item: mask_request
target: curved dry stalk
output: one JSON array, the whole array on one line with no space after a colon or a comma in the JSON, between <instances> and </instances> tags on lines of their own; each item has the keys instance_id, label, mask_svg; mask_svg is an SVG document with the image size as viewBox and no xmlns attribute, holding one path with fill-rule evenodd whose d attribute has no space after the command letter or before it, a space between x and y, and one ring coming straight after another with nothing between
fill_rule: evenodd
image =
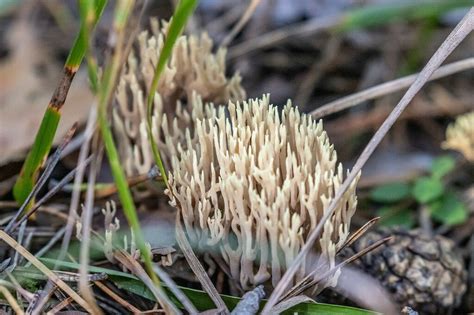
<instances>
[{"instance_id":1,"label":"curved dry stalk","mask_svg":"<svg viewBox=\"0 0 474 315\"><path fill-rule=\"evenodd\" d=\"M91 308L89 304L70 287L54 273L22 246L6 233L0 229L0 239L2 240L15 250L19 252L22 256L30 262L39 270L44 274L57 286L70 296L76 302L87 311L91 313L93 309Z\"/></svg>"},{"instance_id":2,"label":"curved dry stalk","mask_svg":"<svg viewBox=\"0 0 474 315\"><path fill-rule=\"evenodd\" d=\"M386 82L353 94L328 103L310 112L314 119L318 119L323 117L355 106L363 102L370 100L395 92L399 91L410 86L415 80L419 73L407 76L392 81ZM474 68L474 57L473 57L451 63L441 67L435 71L428 81L432 81L441 78L460 72Z\"/></svg>"},{"instance_id":3,"label":"curved dry stalk","mask_svg":"<svg viewBox=\"0 0 474 315\"><path fill-rule=\"evenodd\" d=\"M336 208L344 193L356 178L360 171L381 141L404 110L434 72L441 64L474 28L474 6L469 11L450 34L430 59L408 90L371 139L361 154L344 182L337 190L334 198L324 212L325 214L316 227L309 236L306 243L301 250L278 284L264 308L261 314L270 314L270 311L284 293L303 260L312 248L320 233L326 221L333 215Z\"/></svg>"},{"instance_id":4,"label":"curved dry stalk","mask_svg":"<svg viewBox=\"0 0 474 315\"><path fill-rule=\"evenodd\" d=\"M225 47L229 45L230 43L235 37L243 28L247 22L248 22L255 11L258 5L260 4L261 0L251 0L243 15L242 15L237 24L235 24L231 31L226 36L222 41L221 46Z\"/></svg>"}]
</instances>

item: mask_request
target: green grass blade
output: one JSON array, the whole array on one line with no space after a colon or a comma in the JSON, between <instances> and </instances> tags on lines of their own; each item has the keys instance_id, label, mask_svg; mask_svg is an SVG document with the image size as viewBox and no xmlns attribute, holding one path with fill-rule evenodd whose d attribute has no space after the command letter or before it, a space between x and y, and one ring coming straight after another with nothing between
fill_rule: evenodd
<instances>
[{"instance_id":1,"label":"green grass blade","mask_svg":"<svg viewBox=\"0 0 474 315\"><path fill-rule=\"evenodd\" d=\"M387 24L396 20L403 21L422 19L437 17L441 14L455 8L474 6L474 0L424 0L422 1L405 1L378 5L368 6L348 12L344 17L340 24L335 28L339 31L347 31L355 29Z\"/></svg>"},{"instance_id":2,"label":"green grass blade","mask_svg":"<svg viewBox=\"0 0 474 315\"><path fill-rule=\"evenodd\" d=\"M152 120L153 102L155 94L161 74L163 71L165 66L171 55L175 43L177 39L182 32L186 24L188 19L193 12L198 2L197 0L181 0L178 5L174 14L161 52L156 66L154 75L147 99L147 133L151 146L155 162L158 166L165 184L168 185L168 180L166 171L156 142L153 138L152 129Z\"/></svg>"},{"instance_id":3,"label":"green grass blade","mask_svg":"<svg viewBox=\"0 0 474 315\"><path fill-rule=\"evenodd\" d=\"M33 188L37 179L39 171L51 148L57 129L61 115L60 111L65 102L69 88L83 58L86 50L84 27L82 27L75 41L64 66L63 76L60 81L47 107L33 144L26 158L19 176L13 188L13 194L16 201L21 205ZM93 22L94 26L101 16L107 0L97 0L95 10L96 14L96 18Z\"/></svg>"},{"instance_id":4,"label":"green grass blade","mask_svg":"<svg viewBox=\"0 0 474 315\"><path fill-rule=\"evenodd\" d=\"M106 67L100 86L99 95L98 118L99 125L113 177L117 187L118 195L128 222L130 227L134 233L136 242L145 262L145 269L155 284L159 285L160 283L153 270L152 262L150 254L145 242L133 200L124 171L120 162L119 155L113 137L107 118L107 109L110 104L122 61L121 50L123 45L124 29L129 15L133 7L134 1L123 0L118 2L114 16L114 31L118 34L117 48L112 57L111 63Z\"/></svg>"},{"instance_id":5,"label":"green grass blade","mask_svg":"<svg viewBox=\"0 0 474 315\"><path fill-rule=\"evenodd\" d=\"M49 152L52 142L54 138L56 129L53 129L49 126L58 126L61 114L54 108L48 107L45 113L37 134L33 145L29 153L16 183L15 184L13 191L14 196L18 203L23 203L26 199L33 188L38 175L38 170L43 163Z\"/></svg>"},{"instance_id":6,"label":"green grass blade","mask_svg":"<svg viewBox=\"0 0 474 315\"><path fill-rule=\"evenodd\" d=\"M82 21L80 30L79 34L74 43L73 48L70 52L67 58L66 63L66 67L79 67L87 50L89 34L92 29L98 21L102 15L103 11L108 0L80 0L79 4L82 7L88 8L87 11L94 10L94 14L89 16L93 19L88 21L89 20Z\"/></svg>"}]
</instances>

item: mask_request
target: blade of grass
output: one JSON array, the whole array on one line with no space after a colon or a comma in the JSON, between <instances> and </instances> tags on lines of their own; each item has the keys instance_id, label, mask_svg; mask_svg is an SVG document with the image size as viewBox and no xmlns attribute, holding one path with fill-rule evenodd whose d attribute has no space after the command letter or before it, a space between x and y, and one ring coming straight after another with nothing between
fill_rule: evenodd
<instances>
[{"instance_id":1,"label":"blade of grass","mask_svg":"<svg viewBox=\"0 0 474 315\"><path fill-rule=\"evenodd\" d=\"M72 138L77 128L76 122L68 131L64 137L60 145L52 156L47 163L46 169L45 170L40 177L38 182L32 188L23 202L21 206L10 221L5 229L6 232L9 233L14 229L15 224L18 219L23 217L25 213L27 213L36 197L36 196L39 191L44 185L50 176L60 159L61 155L65 148Z\"/></svg>"},{"instance_id":2,"label":"blade of grass","mask_svg":"<svg viewBox=\"0 0 474 315\"><path fill-rule=\"evenodd\" d=\"M340 200L351 184L358 175L363 167L378 145L411 101L441 64L454 50L472 31L474 27L474 6L469 11L450 34L434 54L419 74L416 79L371 139L360 155L347 177L336 191L334 197L324 211L324 215L309 235L305 244L301 249L291 265L284 274L272 293L267 304L261 314L270 314L271 309L284 293L298 268L312 248L322 230L323 226L329 218L333 215Z\"/></svg>"},{"instance_id":3,"label":"blade of grass","mask_svg":"<svg viewBox=\"0 0 474 315\"><path fill-rule=\"evenodd\" d=\"M80 65L86 50L86 35L85 28L82 27L75 41L64 66L63 75L58 84L47 107L33 144L26 158L21 170L19 177L14 185L13 192L15 200L20 204L24 202L33 188L37 179L39 171L46 157L49 153L61 116L61 109L64 104L73 79ZM108 0L97 0L95 7L96 17L92 24L97 23Z\"/></svg>"},{"instance_id":4,"label":"blade of grass","mask_svg":"<svg viewBox=\"0 0 474 315\"><path fill-rule=\"evenodd\" d=\"M164 182L168 187L168 180L165 168L157 145L153 137L152 130L152 124L153 102L160 77L169 58L170 58L175 42L183 30L188 19L194 10L197 4L198 0L181 0L176 8L161 52L157 63L147 99L147 133L151 146L155 162L159 168Z\"/></svg>"}]
</instances>

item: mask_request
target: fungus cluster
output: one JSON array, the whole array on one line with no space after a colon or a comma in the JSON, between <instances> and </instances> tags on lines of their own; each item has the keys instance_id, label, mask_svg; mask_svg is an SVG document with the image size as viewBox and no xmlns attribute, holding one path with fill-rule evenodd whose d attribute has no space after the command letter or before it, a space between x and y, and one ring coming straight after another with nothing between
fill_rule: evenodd
<instances>
[{"instance_id":1,"label":"fungus cluster","mask_svg":"<svg viewBox=\"0 0 474 315\"><path fill-rule=\"evenodd\" d=\"M229 100L239 100L245 98L245 92L240 84L241 79L238 74L234 74L230 79L226 77L225 57L226 49L219 48L216 53L212 53L213 42L204 32L200 37L192 36L180 36L175 45L169 61L161 75L154 98L153 123L153 133L163 157L166 167L170 166L169 156L176 155L176 143L184 141L184 130L187 126L192 129L192 121L201 118L202 112L193 109L197 94L204 102L225 103ZM113 112L113 125L114 133L118 139L119 152L123 162L125 171L129 176L147 173L154 164L153 157L146 130L146 100L161 50L163 46L168 27L168 22L162 22L161 29L157 19L151 19L151 33L145 30L139 34L133 49L128 58L119 82L115 99L116 105Z\"/></svg>"},{"instance_id":2,"label":"fungus cluster","mask_svg":"<svg viewBox=\"0 0 474 315\"><path fill-rule=\"evenodd\" d=\"M191 143L191 137L187 137L186 149L172 159L172 170L169 176L171 190L167 192L173 205L179 209L187 235L196 248L220 255L228 265L232 276L246 290L269 280L275 286L285 268L290 265L304 244L308 234L316 226L343 179L343 169L341 164L337 164L336 152L330 142L321 122L317 123L308 116L301 113L288 102L280 116L278 107L269 104L269 96L263 98L234 103L230 102L227 107L206 105L207 117L196 121L194 125L197 141ZM315 250L318 256L318 263L330 268L335 267L335 255L348 237L350 220L356 210L355 181L345 195L334 215L327 221ZM337 278L337 273L324 284L333 286ZM302 278L307 270L304 264L298 275L297 280ZM307 265L314 262L308 258Z\"/></svg>"},{"instance_id":3,"label":"fungus cluster","mask_svg":"<svg viewBox=\"0 0 474 315\"><path fill-rule=\"evenodd\" d=\"M320 221L336 190L343 180L343 169L322 125L301 113L288 102L282 111L269 103L269 96L242 102L245 94L237 74L228 79L225 75L225 50L219 48L214 55L211 51L212 43L206 34L200 37L182 36L175 45L171 58L161 77L154 99L153 132L165 164L169 171L170 187L167 193L173 206L177 208L186 233L194 249L209 252L223 259L227 265L231 276L246 290L262 283L276 285L286 267L290 265L304 244L309 233ZM145 31L139 35L137 43L126 64L118 86L113 115L113 128L119 144L119 151L127 176L147 173L154 163L146 131L146 98L166 32L167 23L160 30L157 21L152 21L152 35ZM308 270L312 271L315 266L334 267L336 254L348 237L351 218L356 209L355 181L342 199L335 213L325 224L320 238L314 248L315 255L308 256L295 279L300 280ZM334 285L338 275L337 271L318 288Z\"/></svg>"},{"instance_id":4,"label":"fungus cluster","mask_svg":"<svg viewBox=\"0 0 474 315\"><path fill-rule=\"evenodd\" d=\"M443 148L455 150L460 152L464 155L467 160L474 162L474 111L469 113L459 116L453 124L449 125L446 131L446 141L442 143Z\"/></svg>"}]
</instances>

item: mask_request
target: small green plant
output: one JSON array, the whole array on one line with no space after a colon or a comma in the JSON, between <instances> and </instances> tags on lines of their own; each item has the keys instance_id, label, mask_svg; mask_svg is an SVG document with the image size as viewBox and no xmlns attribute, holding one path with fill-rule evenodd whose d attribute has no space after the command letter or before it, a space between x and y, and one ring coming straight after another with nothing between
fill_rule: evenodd
<instances>
[{"instance_id":1,"label":"small green plant","mask_svg":"<svg viewBox=\"0 0 474 315\"><path fill-rule=\"evenodd\" d=\"M371 200L384 205L378 210L378 214L381 218L381 225L388 226L400 225L409 228L415 224L415 212L413 209L421 206L427 208L432 219L442 224L450 225L454 225L462 223L467 219L467 210L463 203L459 200L454 191L443 182L443 178L455 168L455 160L449 156L443 156L433 160L429 175L417 178L414 182L408 183L391 183L379 186L371 190L370 195Z\"/></svg>"}]
</instances>

